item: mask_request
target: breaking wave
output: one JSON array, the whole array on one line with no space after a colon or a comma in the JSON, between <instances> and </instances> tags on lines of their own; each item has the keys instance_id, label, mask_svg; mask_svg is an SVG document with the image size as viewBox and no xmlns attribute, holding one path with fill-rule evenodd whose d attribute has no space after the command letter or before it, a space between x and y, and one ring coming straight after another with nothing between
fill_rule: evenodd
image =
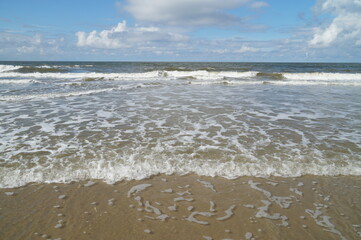
<instances>
[{"instance_id":1,"label":"breaking wave","mask_svg":"<svg viewBox=\"0 0 361 240\"><path fill-rule=\"evenodd\" d=\"M335 81L354 80L361 81L361 74L359 73L333 73L319 72L315 72L313 73L282 73L282 76L287 79L292 80L310 80Z\"/></svg>"},{"instance_id":2,"label":"breaking wave","mask_svg":"<svg viewBox=\"0 0 361 240\"><path fill-rule=\"evenodd\" d=\"M37 78L41 79L45 78L58 79L78 79L91 80L96 79L119 80L130 80L134 79L141 80L154 79L158 79L162 78L166 80L169 79L188 78L186 77L197 79L212 79L235 78L252 78L256 76L257 72L252 71L244 72L231 72L227 71L215 72L211 72L204 70L200 70L196 71L155 71L136 73L98 73L94 72L84 73L68 73L46 72L33 72L29 73L9 72L8 71L0 73L0 78L16 78L20 77L31 78Z\"/></svg>"},{"instance_id":3,"label":"breaking wave","mask_svg":"<svg viewBox=\"0 0 361 240\"><path fill-rule=\"evenodd\" d=\"M43 67L23 67L13 70L14 72L23 73L57 73L66 72L66 70L58 68L46 66L41 66Z\"/></svg>"},{"instance_id":4,"label":"breaking wave","mask_svg":"<svg viewBox=\"0 0 361 240\"><path fill-rule=\"evenodd\" d=\"M203 162L189 161L185 162L181 165L174 165L174 161L155 162L145 161L143 162L128 164L121 164L114 166L108 165L103 167L101 162L92 162L78 169L67 168L57 169L50 166L19 170L20 169L4 169L1 175L0 188L5 188L18 187L30 183L70 183L68 182L90 179L99 179L111 184L124 180L139 180L160 174L165 174L169 175L174 174L184 175L192 173L202 176L208 176L213 177L218 176L230 179L234 179L243 176L267 177L272 176L293 177L297 177L308 174L322 176L353 175L357 176L361 175L360 168L353 166L347 166L336 168L332 166L312 164L306 163L302 164L298 163L291 163L285 168L280 168L276 164L272 165L259 163L249 163L241 164L233 162L227 162L223 163L215 162Z\"/></svg>"},{"instance_id":5,"label":"breaking wave","mask_svg":"<svg viewBox=\"0 0 361 240\"><path fill-rule=\"evenodd\" d=\"M12 71L22 68L22 66L8 65L0 65L0 73L10 71Z\"/></svg>"},{"instance_id":6,"label":"breaking wave","mask_svg":"<svg viewBox=\"0 0 361 240\"><path fill-rule=\"evenodd\" d=\"M31 79L0 79L0 84L25 84L34 83L38 83L38 81Z\"/></svg>"}]
</instances>

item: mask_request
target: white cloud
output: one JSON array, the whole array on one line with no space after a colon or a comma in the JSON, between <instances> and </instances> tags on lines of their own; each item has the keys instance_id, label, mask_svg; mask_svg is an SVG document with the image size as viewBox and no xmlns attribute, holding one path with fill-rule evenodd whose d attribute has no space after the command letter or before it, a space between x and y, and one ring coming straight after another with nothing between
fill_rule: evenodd
<instances>
[{"instance_id":1,"label":"white cloud","mask_svg":"<svg viewBox=\"0 0 361 240\"><path fill-rule=\"evenodd\" d=\"M124 21L109 30L104 30L98 33L94 30L88 34L84 32L77 32L76 35L78 38L77 46L83 47L86 46L90 46L100 48L119 48L123 46L122 43L119 38L114 37L115 34L125 32L126 30L126 22Z\"/></svg>"},{"instance_id":2,"label":"white cloud","mask_svg":"<svg viewBox=\"0 0 361 240\"><path fill-rule=\"evenodd\" d=\"M333 20L327 26L315 28L314 31L313 38L309 42L310 47L328 47L337 42L341 42L346 43L353 45L361 45L360 38L361 40L361 0L320 0L317 5L317 10L323 13L327 13L331 14L335 16Z\"/></svg>"},{"instance_id":3,"label":"white cloud","mask_svg":"<svg viewBox=\"0 0 361 240\"><path fill-rule=\"evenodd\" d=\"M36 34L32 36L25 35L21 34L7 33L0 33L0 45L5 49L9 50L13 50L18 54L27 54L32 53L35 51L39 50L47 42L43 42L43 41L40 34Z\"/></svg>"},{"instance_id":4,"label":"white cloud","mask_svg":"<svg viewBox=\"0 0 361 240\"><path fill-rule=\"evenodd\" d=\"M250 6L253 8L260 8L267 7L270 5L266 2L260 1L259 1L252 3Z\"/></svg>"},{"instance_id":5,"label":"white cloud","mask_svg":"<svg viewBox=\"0 0 361 240\"><path fill-rule=\"evenodd\" d=\"M126 21L124 21L109 30L105 30L98 32L94 30L89 33L83 32L77 32L76 35L78 39L77 46L82 47L89 47L109 49L126 48L133 47L140 43L143 45L158 42L174 42L183 41L189 39L185 36L180 34L169 32L163 31L156 27L141 27L137 26L133 27L126 27Z\"/></svg>"},{"instance_id":6,"label":"white cloud","mask_svg":"<svg viewBox=\"0 0 361 240\"><path fill-rule=\"evenodd\" d=\"M33 46L28 46L30 47L26 46L20 46L22 47L18 47L17 50L19 53L26 53L24 54L32 53L35 49L35 47Z\"/></svg>"},{"instance_id":7,"label":"white cloud","mask_svg":"<svg viewBox=\"0 0 361 240\"><path fill-rule=\"evenodd\" d=\"M14 33L7 31L3 32L0 32L0 45L2 49L0 52L0 59L17 60L40 60L39 58L45 59L44 58L45 55L47 60L54 56L55 57L62 53L63 53L63 47L67 45L65 38L56 38L47 36L44 32L40 33L35 33L31 35L27 33Z\"/></svg>"},{"instance_id":8,"label":"white cloud","mask_svg":"<svg viewBox=\"0 0 361 240\"><path fill-rule=\"evenodd\" d=\"M245 45L243 46L234 52L237 53L253 53L261 51L257 48L251 47Z\"/></svg>"},{"instance_id":9,"label":"white cloud","mask_svg":"<svg viewBox=\"0 0 361 240\"><path fill-rule=\"evenodd\" d=\"M130 12L137 20L142 21L169 25L186 26L201 26L214 25L218 26L234 24L240 21L240 18L225 12L226 10L236 8L249 1L250 0L227 0L223 1L215 0L127 0L128 4L124 7L126 11Z\"/></svg>"}]
</instances>

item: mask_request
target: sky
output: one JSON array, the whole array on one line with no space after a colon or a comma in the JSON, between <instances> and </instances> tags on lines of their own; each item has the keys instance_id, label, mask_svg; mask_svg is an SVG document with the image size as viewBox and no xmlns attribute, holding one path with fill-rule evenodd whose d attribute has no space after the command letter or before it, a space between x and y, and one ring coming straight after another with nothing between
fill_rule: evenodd
<instances>
[{"instance_id":1,"label":"sky","mask_svg":"<svg viewBox=\"0 0 361 240\"><path fill-rule=\"evenodd\" d=\"M59 1L43 0L0 0L0 61L10 61L14 60L35 61L201 61L268 62L361 62L361 0L304 0L300 1L280 0L122 0L118 1L104 0L100 1L90 0L63 0Z\"/></svg>"}]
</instances>

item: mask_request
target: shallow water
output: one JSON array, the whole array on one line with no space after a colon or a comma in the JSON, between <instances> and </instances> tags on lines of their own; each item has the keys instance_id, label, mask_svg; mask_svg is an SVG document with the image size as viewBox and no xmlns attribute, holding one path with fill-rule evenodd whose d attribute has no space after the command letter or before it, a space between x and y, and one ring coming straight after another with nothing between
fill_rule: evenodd
<instances>
[{"instance_id":1,"label":"shallow water","mask_svg":"<svg viewBox=\"0 0 361 240\"><path fill-rule=\"evenodd\" d=\"M234 178L241 176L298 176L307 174L318 175L361 175L361 64L355 64L196 63L96 63L2 62L0 68L0 187L20 186L30 182L66 182L91 178L114 182L124 179L140 179L159 173L176 174L196 173L200 175Z\"/></svg>"}]
</instances>

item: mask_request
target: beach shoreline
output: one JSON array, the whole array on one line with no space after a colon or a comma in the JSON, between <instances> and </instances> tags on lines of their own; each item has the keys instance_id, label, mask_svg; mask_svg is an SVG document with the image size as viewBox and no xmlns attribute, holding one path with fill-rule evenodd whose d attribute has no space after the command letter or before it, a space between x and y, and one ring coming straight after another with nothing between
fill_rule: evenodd
<instances>
[{"instance_id":1,"label":"beach shoreline","mask_svg":"<svg viewBox=\"0 0 361 240\"><path fill-rule=\"evenodd\" d=\"M249 177L242 177L232 180L219 177L207 177L190 174L185 176L173 175L159 175L143 180L122 181L115 184L107 184L99 180L80 181L67 184L53 183L35 183L12 189L0 189L0 230L0 239L177 239L351 239L358 239L361 234L361 207L361 182L359 176L306 176L294 178L276 177L265 178Z\"/></svg>"}]
</instances>

